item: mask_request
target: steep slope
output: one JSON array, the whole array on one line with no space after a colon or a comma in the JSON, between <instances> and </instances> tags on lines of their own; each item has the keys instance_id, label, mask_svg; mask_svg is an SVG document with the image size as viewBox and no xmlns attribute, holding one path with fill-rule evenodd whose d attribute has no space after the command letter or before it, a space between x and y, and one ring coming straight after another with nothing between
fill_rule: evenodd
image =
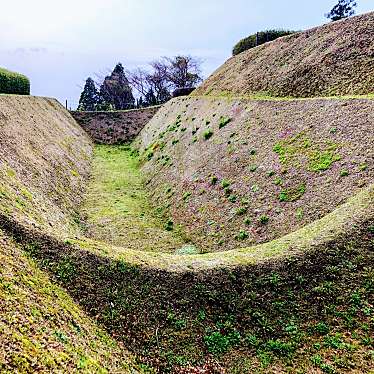
<instances>
[{"instance_id":1,"label":"steep slope","mask_svg":"<svg viewBox=\"0 0 374 374\"><path fill-rule=\"evenodd\" d=\"M205 81L194 93L194 95L208 94L213 95L227 94L239 96L250 95L305 97L340 95L362 95L374 93L374 12L332 23L276 40L245 52L231 58Z\"/></svg>"},{"instance_id":2,"label":"steep slope","mask_svg":"<svg viewBox=\"0 0 374 374\"><path fill-rule=\"evenodd\" d=\"M46 232L62 233L73 232L76 227L74 220L74 212L83 192L85 182L90 169L90 160L92 149L91 141L86 134L77 124L65 109L54 99L20 96L5 96L0 96L0 213L11 217L21 223L30 226L35 226Z\"/></svg>"},{"instance_id":3,"label":"steep slope","mask_svg":"<svg viewBox=\"0 0 374 374\"><path fill-rule=\"evenodd\" d=\"M159 112L141 133L135 146L139 148L144 160L143 170L150 195L155 205L169 214L174 223L183 224L192 241L204 252L227 250L269 241L296 230L332 211L361 189L371 183L374 175L373 150L374 101L363 99L331 100L326 99L281 101L242 100L191 98L171 101Z\"/></svg>"},{"instance_id":4,"label":"steep slope","mask_svg":"<svg viewBox=\"0 0 374 374\"><path fill-rule=\"evenodd\" d=\"M65 372L106 373L120 372L125 373L138 373L132 357L117 343L113 340L102 330L78 307L64 290L52 283L50 279L38 269L34 261L24 254L16 244L0 230L0 260L2 265L0 272L0 372L5 373ZM60 278L66 277L67 271L60 268Z\"/></svg>"}]
</instances>

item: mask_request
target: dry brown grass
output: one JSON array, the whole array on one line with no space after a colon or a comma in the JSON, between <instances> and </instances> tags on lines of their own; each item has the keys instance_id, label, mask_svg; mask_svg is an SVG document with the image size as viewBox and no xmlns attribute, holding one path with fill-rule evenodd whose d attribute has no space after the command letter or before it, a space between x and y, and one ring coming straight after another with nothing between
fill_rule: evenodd
<instances>
[{"instance_id":1,"label":"dry brown grass","mask_svg":"<svg viewBox=\"0 0 374 374\"><path fill-rule=\"evenodd\" d=\"M307 97L354 94L366 94L374 92L374 12L332 23L279 39L242 53L229 59L224 65L219 68L195 91L194 95L210 94L217 95L229 93L239 95L261 94L275 96Z\"/></svg>"},{"instance_id":2,"label":"dry brown grass","mask_svg":"<svg viewBox=\"0 0 374 374\"><path fill-rule=\"evenodd\" d=\"M0 96L0 212L10 215L23 224L37 226L46 231L57 233L62 232L73 232L74 223L72 217L77 205L80 201L85 186L85 182L90 169L90 161L92 150L92 144L85 132L81 129L69 114L55 99L19 96L5 96Z\"/></svg>"},{"instance_id":3,"label":"dry brown grass","mask_svg":"<svg viewBox=\"0 0 374 374\"><path fill-rule=\"evenodd\" d=\"M372 132L374 100L361 99L328 100L324 99L275 101L199 98L191 98L174 100L161 110L142 132L137 144L147 161L150 151L153 155L143 168L150 195L155 205L165 209L175 222L185 226L193 242L206 251L219 251L242 247L273 240L296 230L324 216L341 205L350 197L371 183L374 173ZM227 125L219 129L221 115L231 120ZM208 130L213 135L207 140L203 137Z\"/></svg>"}]
</instances>

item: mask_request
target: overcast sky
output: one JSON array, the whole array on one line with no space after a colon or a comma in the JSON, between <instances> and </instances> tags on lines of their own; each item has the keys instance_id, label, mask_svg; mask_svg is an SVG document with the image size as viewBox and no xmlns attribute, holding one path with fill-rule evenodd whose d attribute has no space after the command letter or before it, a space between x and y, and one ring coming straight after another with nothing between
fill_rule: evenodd
<instances>
[{"instance_id":1,"label":"overcast sky","mask_svg":"<svg viewBox=\"0 0 374 374\"><path fill-rule=\"evenodd\" d=\"M189 54L203 59L203 70L205 78L225 61L231 54L232 46L241 38L262 29L271 28L305 29L327 22L324 16L338 0L315 0L311 1L291 0L91 0L13 0L2 2L0 16L0 66L26 74L31 80L32 94L55 97L64 103L66 98L73 109L77 104L80 92L86 78L97 73L106 73L120 60L127 70L142 65L160 56L170 56L178 54ZM357 14L374 10L374 0L358 0Z\"/></svg>"}]
</instances>

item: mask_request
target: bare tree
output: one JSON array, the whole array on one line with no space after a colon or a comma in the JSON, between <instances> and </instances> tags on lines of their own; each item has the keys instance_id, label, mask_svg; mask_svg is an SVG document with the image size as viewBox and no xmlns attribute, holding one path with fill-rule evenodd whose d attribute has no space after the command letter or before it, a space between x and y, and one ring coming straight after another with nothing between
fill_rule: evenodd
<instances>
[{"instance_id":1,"label":"bare tree","mask_svg":"<svg viewBox=\"0 0 374 374\"><path fill-rule=\"evenodd\" d=\"M149 81L149 77L150 73L146 70L141 68L137 68L137 69L131 71L127 71L127 76L129 81L131 85L141 96L145 96L150 89L151 85Z\"/></svg>"},{"instance_id":2,"label":"bare tree","mask_svg":"<svg viewBox=\"0 0 374 374\"><path fill-rule=\"evenodd\" d=\"M137 68L131 71L126 72L129 81L131 85L139 94L142 98L144 97L146 103L155 101L158 105L164 103L170 99L172 90L182 90L194 88L202 79L200 66L202 62L198 59L190 56L176 56L171 58L165 57L153 61L149 63L150 70L142 68Z\"/></svg>"},{"instance_id":3,"label":"bare tree","mask_svg":"<svg viewBox=\"0 0 374 374\"><path fill-rule=\"evenodd\" d=\"M171 98L170 91L172 84L169 79L169 68L167 64L161 59L160 60L156 60L150 63L153 70L148 76L148 82L151 87L155 93L158 102L163 103L167 101Z\"/></svg>"},{"instance_id":4,"label":"bare tree","mask_svg":"<svg viewBox=\"0 0 374 374\"><path fill-rule=\"evenodd\" d=\"M195 86L202 81L201 70L201 61L198 59L191 56L183 56L179 55L172 58L165 57L164 59L168 65L168 79L173 85L176 89L187 88L191 88Z\"/></svg>"}]
</instances>

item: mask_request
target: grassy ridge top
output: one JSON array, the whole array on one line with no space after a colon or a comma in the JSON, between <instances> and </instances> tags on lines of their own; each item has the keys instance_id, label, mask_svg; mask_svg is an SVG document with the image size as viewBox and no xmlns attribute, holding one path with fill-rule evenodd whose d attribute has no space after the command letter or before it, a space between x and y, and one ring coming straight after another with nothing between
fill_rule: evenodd
<instances>
[{"instance_id":1,"label":"grassy ridge top","mask_svg":"<svg viewBox=\"0 0 374 374\"><path fill-rule=\"evenodd\" d=\"M307 97L341 95L360 95L373 93L374 81L374 65L373 61L374 41L374 12L336 22L278 39L230 58L224 65L219 68L196 90L193 95L218 95L227 93L241 95L262 94L273 96Z\"/></svg>"},{"instance_id":2,"label":"grassy ridge top","mask_svg":"<svg viewBox=\"0 0 374 374\"><path fill-rule=\"evenodd\" d=\"M0 94L13 94L30 95L30 83L29 79L25 76L21 74L10 71L0 67Z\"/></svg>"}]
</instances>

